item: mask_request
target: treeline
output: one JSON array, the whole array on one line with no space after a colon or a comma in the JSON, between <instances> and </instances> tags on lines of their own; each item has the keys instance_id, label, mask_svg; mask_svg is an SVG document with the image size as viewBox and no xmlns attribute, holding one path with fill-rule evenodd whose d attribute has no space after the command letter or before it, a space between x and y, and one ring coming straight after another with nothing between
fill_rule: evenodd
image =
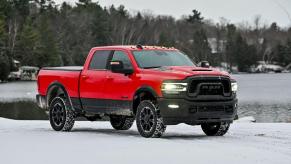
<instances>
[{"instance_id":1,"label":"treeline","mask_svg":"<svg viewBox=\"0 0 291 164\"><path fill-rule=\"evenodd\" d=\"M260 17L257 17L250 27L247 23L236 25L232 24L223 19L219 23L215 23L202 17L201 13L195 10L187 16L177 20L170 16L156 16L148 12L143 12L129 13L124 6L101 7L97 2L91 2L91 0L80 0L73 6L64 2L60 5L56 5L52 0L0 0L0 80L6 79L9 72L14 70L13 60L18 60L23 65L35 66L39 67L48 66L77 65L82 65L90 48L95 46L108 45L124 45L131 44L156 45L174 47L178 48L186 53L197 62L204 60L210 61L211 64L218 66L223 64L231 70L232 66L237 66L240 71L248 71L251 65L256 65L258 61L264 61L268 63L272 63L276 62L283 66L285 66L291 63L291 28L285 29L278 27L276 23L272 23L269 27L261 23Z\"/></svg>"}]
</instances>

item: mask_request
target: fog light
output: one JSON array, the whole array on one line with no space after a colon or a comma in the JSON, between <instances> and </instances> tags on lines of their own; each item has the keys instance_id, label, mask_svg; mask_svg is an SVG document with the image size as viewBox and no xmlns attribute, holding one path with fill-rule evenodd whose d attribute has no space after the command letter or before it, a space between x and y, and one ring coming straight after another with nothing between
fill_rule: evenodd
<instances>
[{"instance_id":1,"label":"fog light","mask_svg":"<svg viewBox=\"0 0 291 164\"><path fill-rule=\"evenodd\" d=\"M171 104L167 106L170 108L175 109L179 108L179 105Z\"/></svg>"}]
</instances>

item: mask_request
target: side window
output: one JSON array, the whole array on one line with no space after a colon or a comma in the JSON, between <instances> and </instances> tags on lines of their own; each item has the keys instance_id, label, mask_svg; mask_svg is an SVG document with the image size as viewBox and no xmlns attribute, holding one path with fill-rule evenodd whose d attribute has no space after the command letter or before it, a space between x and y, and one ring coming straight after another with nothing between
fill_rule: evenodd
<instances>
[{"instance_id":1,"label":"side window","mask_svg":"<svg viewBox=\"0 0 291 164\"><path fill-rule=\"evenodd\" d=\"M112 51L99 51L97 50L94 54L91 60L89 67L90 70L99 69L106 69L107 64L109 56L110 56L111 52Z\"/></svg>"},{"instance_id":2,"label":"side window","mask_svg":"<svg viewBox=\"0 0 291 164\"><path fill-rule=\"evenodd\" d=\"M121 51L115 51L112 58L112 61L117 61L115 60L122 61L125 69L132 69L132 65L130 60L128 56L125 52Z\"/></svg>"}]
</instances>

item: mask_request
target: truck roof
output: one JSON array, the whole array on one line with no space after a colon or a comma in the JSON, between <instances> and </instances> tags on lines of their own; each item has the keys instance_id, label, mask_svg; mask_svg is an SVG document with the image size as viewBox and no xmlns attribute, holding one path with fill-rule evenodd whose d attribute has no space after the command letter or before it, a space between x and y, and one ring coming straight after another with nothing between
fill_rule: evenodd
<instances>
[{"instance_id":1,"label":"truck roof","mask_svg":"<svg viewBox=\"0 0 291 164\"><path fill-rule=\"evenodd\" d=\"M111 46L100 46L92 48L94 49L117 49L132 50L142 50L140 49L147 50L177 50L176 48L172 47L155 46L140 45L115 45Z\"/></svg>"}]
</instances>

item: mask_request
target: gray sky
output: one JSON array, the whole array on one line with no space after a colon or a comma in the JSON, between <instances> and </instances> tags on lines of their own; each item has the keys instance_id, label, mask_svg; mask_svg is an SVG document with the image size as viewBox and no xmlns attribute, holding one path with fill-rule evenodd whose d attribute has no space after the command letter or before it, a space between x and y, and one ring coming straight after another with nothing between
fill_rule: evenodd
<instances>
[{"instance_id":1,"label":"gray sky","mask_svg":"<svg viewBox=\"0 0 291 164\"><path fill-rule=\"evenodd\" d=\"M180 0L176 1L164 0L99 0L99 4L103 6L109 6L113 3L116 7L122 4L131 12L138 11L149 10L156 14L167 15L171 15L175 17L175 18L179 18L183 15L189 15L193 9L199 10L206 19L212 19L216 22L218 22L222 16L233 23L240 23L246 21L252 23L256 15L261 15L263 23L269 24L273 22L277 22L280 26L285 27L291 27L291 0ZM65 0L73 5L77 0ZM63 0L54 0L58 3L65 1Z\"/></svg>"}]
</instances>

